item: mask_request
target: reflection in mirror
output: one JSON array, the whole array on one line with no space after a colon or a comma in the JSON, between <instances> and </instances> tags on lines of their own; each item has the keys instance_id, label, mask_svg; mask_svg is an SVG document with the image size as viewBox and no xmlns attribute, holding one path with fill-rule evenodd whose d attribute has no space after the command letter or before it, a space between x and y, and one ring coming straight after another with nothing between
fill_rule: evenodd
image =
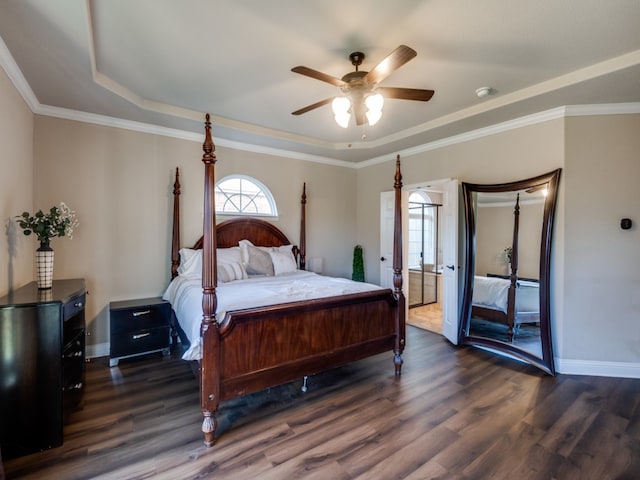
<instances>
[{"instance_id":1,"label":"reflection in mirror","mask_svg":"<svg viewBox=\"0 0 640 480\"><path fill-rule=\"evenodd\" d=\"M533 364L550 374L554 373L550 327L549 290L549 275L552 223L560 169L538 177L508 184L486 185L463 183L463 191L467 232L466 247L466 275L461 324L460 343L480 346L501 351Z\"/></svg>"}]
</instances>

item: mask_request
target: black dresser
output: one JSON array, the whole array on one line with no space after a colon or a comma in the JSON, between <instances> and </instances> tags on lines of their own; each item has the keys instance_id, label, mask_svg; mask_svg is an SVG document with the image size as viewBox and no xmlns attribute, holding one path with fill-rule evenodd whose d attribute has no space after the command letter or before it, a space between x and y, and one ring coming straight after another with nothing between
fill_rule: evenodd
<instances>
[{"instance_id":1,"label":"black dresser","mask_svg":"<svg viewBox=\"0 0 640 480\"><path fill-rule=\"evenodd\" d=\"M3 459L12 458L58 446L63 443L63 425L68 415L78 404L84 390L85 362L85 283L83 279L55 280L51 289L38 291L35 281L0 298L0 445Z\"/></svg>"}]
</instances>

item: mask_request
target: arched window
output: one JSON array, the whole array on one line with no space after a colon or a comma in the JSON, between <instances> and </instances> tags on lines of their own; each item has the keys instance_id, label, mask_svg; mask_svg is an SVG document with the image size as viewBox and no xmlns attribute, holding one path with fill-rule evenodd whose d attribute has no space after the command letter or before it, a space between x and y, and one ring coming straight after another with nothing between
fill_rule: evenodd
<instances>
[{"instance_id":1,"label":"arched window","mask_svg":"<svg viewBox=\"0 0 640 480\"><path fill-rule=\"evenodd\" d=\"M271 192L260 182L252 177L241 175L230 175L218 181L215 187L215 193L216 213L220 214L235 215L266 216L278 216L277 208Z\"/></svg>"}]
</instances>

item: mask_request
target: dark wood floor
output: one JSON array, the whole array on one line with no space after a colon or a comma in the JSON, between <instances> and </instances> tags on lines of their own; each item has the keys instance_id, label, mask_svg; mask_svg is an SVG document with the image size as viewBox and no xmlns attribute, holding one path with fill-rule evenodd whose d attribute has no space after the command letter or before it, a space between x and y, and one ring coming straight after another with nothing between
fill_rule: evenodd
<instances>
[{"instance_id":1,"label":"dark wood floor","mask_svg":"<svg viewBox=\"0 0 640 480\"><path fill-rule=\"evenodd\" d=\"M394 378L391 354L384 354L311 378L307 394L300 393L298 384L290 384L222 404L217 444L211 449L203 447L197 385L188 366L175 355L164 359L159 356L121 362L118 368L109 369L105 358L88 364L86 393L80 410L72 415L63 447L6 462L4 468L7 479L173 479L341 479L434 478L457 479L640 479L640 380L562 375L548 378L532 368L477 349L452 347L438 335L410 327L402 379Z\"/></svg>"}]
</instances>

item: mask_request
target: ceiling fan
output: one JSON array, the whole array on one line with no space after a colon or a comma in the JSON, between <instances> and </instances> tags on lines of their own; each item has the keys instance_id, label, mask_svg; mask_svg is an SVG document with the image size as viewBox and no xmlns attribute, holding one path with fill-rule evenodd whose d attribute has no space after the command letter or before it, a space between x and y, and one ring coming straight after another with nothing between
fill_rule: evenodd
<instances>
[{"instance_id":1,"label":"ceiling fan","mask_svg":"<svg viewBox=\"0 0 640 480\"><path fill-rule=\"evenodd\" d=\"M421 101L429 101L434 94L434 90L376 86L394 71L416 56L417 52L408 46L400 45L369 72L358 70L366 55L361 52L353 52L348 56L356 70L346 74L341 79L303 66L292 67L293 72L323 81L340 88L343 96L331 97L292 112L293 115L300 115L322 106L332 103L335 117L340 126L347 127L351 111L355 116L357 126L368 122L371 126L378 121L381 115L383 97L394 99L401 99Z\"/></svg>"}]
</instances>

